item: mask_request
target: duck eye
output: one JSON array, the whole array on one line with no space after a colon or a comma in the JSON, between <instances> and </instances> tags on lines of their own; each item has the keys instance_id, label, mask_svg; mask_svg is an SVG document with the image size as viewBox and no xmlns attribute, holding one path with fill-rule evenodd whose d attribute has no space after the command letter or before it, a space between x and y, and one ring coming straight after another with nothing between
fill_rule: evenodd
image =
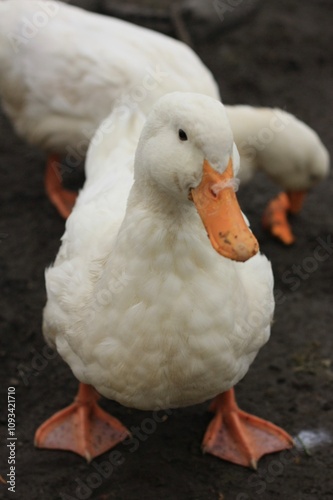
<instances>
[{"instance_id":1,"label":"duck eye","mask_svg":"<svg viewBox=\"0 0 333 500\"><path fill-rule=\"evenodd\" d=\"M181 141L186 141L188 139L187 136L187 135L184 130L180 129L179 130L178 132L179 138Z\"/></svg>"}]
</instances>

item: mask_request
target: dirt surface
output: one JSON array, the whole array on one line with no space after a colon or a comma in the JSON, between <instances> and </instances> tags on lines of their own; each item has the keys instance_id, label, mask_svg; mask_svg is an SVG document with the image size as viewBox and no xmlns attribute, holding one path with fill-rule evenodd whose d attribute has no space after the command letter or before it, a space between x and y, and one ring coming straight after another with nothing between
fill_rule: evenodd
<instances>
[{"instance_id":1,"label":"dirt surface","mask_svg":"<svg viewBox=\"0 0 333 500\"><path fill-rule=\"evenodd\" d=\"M240 192L241 205L249 217L263 251L272 261L276 281L277 301L275 320L270 341L261 351L244 380L239 383L236 390L240 406L285 428L294 436L301 435L303 442L292 452L263 457L256 472L201 454L200 443L210 417L206 404L173 411L163 421L155 422L151 413L130 410L103 399L103 406L124 422L132 431L136 439L131 446L118 445L118 456L106 454L88 465L79 457L69 452L36 450L33 445L34 432L38 425L53 413L71 402L78 385L67 366L45 348L41 331L42 308L45 302L44 269L56 255L64 224L46 198L43 189L44 155L15 136L7 120L0 116L0 157L2 200L0 237L2 290L0 307L1 321L1 392L2 460L0 474L5 478L8 471L6 397L8 385L16 388L16 492L12 493L0 482L0 497L5 499L36 500L80 499L117 500L333 500L333 455L330 441L333 437L332 298L333 259L332 178L318 186L309 196L302 212L292 222L297 241L293 247L285 248L262 231L259 219L266 202L278 189L261 175ZM317 130L332 153L333 61L332 1L266 0L249 22L224 35L221 21L221 35L216 39L197 45L196 49L217 78L225 103L279 106L295 114ZM313 447L308 443L309 431L322 442Z\"/></svg>"}]
</instances>

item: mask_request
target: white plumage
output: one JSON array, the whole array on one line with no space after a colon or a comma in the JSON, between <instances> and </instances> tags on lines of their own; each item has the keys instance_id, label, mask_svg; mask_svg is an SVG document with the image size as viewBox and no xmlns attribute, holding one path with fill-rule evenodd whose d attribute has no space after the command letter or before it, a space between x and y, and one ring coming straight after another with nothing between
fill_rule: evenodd
<instances>
[{"instance_id":1,"label":"white plumage","mask_svg":"<svg viewBox=\"0 0 333 500\"><path fill-rule=\"evenodd\" d=\"M153 103L161 96L173 90L198 92L218 97L217 85L209 71L191 49L184 44L161 34L115 19L86 11L60 2L32 0L11 0L0 3L0 91L5 109L19 134L32 143L48 151L66 154L68 145L84 153L87 146L98 125L112 110L115 106L140 107L142 111L149 112ZM46 19L45 25L39 28L36 24L36 12ZM29 26L31 33L35 33L29 38ZM48 4L49 16L45 9Z\"/></svg>"},{"instance_id":2,"label":"white plumage","mask_svg":"<svg viewBox=\"0 0 333 500\"><path fill-rule=\"evenodd\" d=\"M97 131L87 157L87 181L68 220L60 251L53 267L46 272L48 302L44 314L44 334L70 366L79 380L92 385L102 394L125 405L143 409L163 408L188 405L206 400L232 387L244 376L259 349L268 340L273 310L273 279L270 263L260 253L243 264L222 257L212 248L201 220L192 202L188 198L189 191L200 183L204 158L219 172L225 171L230 156L237 173L239 159L223 106L213 99L196 94L174 93L162 98L149 116L142 132L136 154L133 180L133 160L139 134L145 117L136 111L124 111L107 123L108 132ZM188 141L182 142L178 136L179 127L187 133ZM123 133L129 127L134 131L130 136Z\"/></svg>"},{"instance_id":3,"label":"white plumage","mask_svg":"<svg viewBox=\"0 0 333 500\"><path fill-rule=\"evenodd\" d=\"M242 182L248 182L257 170L262 170L275 182L285 190L290 191L307 190L329 175L329 154L316 132L303 122L291 114L277 108L258 108L244 105L226 106L228 116L241 159L239 176Z\"/></svg>"},{"instance_id":4,"label":"white plumage","mask_svg":"<svg viewBox=\"0 0 333 500\"><path fill-rule=\"evenodd\" d=\"M99 124L116 107L133 109L137 106L146 115L159 97L170 91L193 91L220 99L218 88L210 72L191 49L182 43L161 34L119 20L96 14L60 2L33 0L0 1L0 90L3 106L19 134L29 142L51 153L59 153L66 156L70 166L84 158L89 142ZM241 179L246 182L259 167L285 189L308 189L328 174L328 154L317 135L306 125L280 110L260 109L247 106L228 106L228 113L235 139L241 155ZM284 129L274 130L274 139L266 141L263 130L276 120L276 113L284 114L288 122ZM250 137L259 139L259 147L249 144Z\"/></svg>"}]
</instances>

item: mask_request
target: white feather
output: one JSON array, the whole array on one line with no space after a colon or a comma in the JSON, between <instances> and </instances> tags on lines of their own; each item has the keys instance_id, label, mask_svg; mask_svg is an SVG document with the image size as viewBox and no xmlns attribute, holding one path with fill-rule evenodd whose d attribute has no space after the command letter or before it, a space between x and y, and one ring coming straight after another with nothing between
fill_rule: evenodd
<instances>
[{"instance_id":1,"label":"white feather","mask_svg":"<svg viewBox=\"0 0 333 500\"><path fill-rule=\"evenodd\" d=\"M262 170L274 181L287 191L294 190L307 190L326 177L329 172L329 153L321 141L317 133L304 123L291 114L276 108L259 108L243 105L236 106L226 106L227 113L237 146L239 150L241 161L239 177L242 183L248 182L257 170Z\"/></svg>"}]
</instances>

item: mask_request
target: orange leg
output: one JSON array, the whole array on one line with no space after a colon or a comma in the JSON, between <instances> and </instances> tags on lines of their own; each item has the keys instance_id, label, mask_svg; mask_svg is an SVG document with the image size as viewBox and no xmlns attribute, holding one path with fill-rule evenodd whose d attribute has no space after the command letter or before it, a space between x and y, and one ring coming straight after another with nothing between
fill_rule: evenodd
<instances>
[{"instance_id":1,"label":"orange leg","mask_svg":"<svg viewBox=\"0 0 333 500\"><path fill-rule=\"evenodd\" d=\"M41 448L67 450L72 451L86 458L88 462L115 446L120 442L130 435L129 431L116 419L100 408L97 403L99 396L93 387L80 382L79 390L74 402L69 406L55 414L41 425L37 430L35 434L35 446Z\"/></svg>"},{"instance_id":2,"label":"orange leg","mask_svg":"<svg viewBox=\"0 0 333 500\"><path fill-rule=\"evenodd\" d=\"M262 221L264 228L270 231L272 235L281 240L284 244L289 245L294 243L295 239L288 221L289 202L287 194L282 192L276 197L270 201L265 210L263 216Z\"/></svg>"},{"instance_id":3,"label":"orange leg","mask_svg":"<svg viewBox=\"0 0 333 500\"><path fill-rule=\"evenodd\" d=\"M64 189L62 185L61 174L59 170L59 155L50 155L48 158L45 177L45 186L46 192L51 202L57 209L60 215L65 219L67 219L71 212L76 200L77 196L76 192Z\"/></svg>"},{"instance_id":4,"label":"orange leg","mask_svg":"<svg viewBox=\"0 0 333 500\"><path fill-rule=\"evenodd\" d=\"M282 192L269 202L264 212L262 221L264 228L268 230L276 237L281 240L284 244L289 245L294 243L295 239L288 221L288 213L295 214L301 210L306 193L305 191L290 191L286 193Z\"/></svg>"},{"instance_id":5,"label":"orange leg","mask_svg":"<svg viewBox=\"0 0 333 500\"><path fill-rule=\"evenodd\" d=\"M293 439L282 429L269 422L247 413L239 409L235 400L234 389L230 390L217 396L213 401L211 405L210 410L215 412L215 416L210 423L204 437L202 445L204 451L212 454L222 459L247 467L257 468L257 461L264 455L293 447Z\"/></svg>"},{"instance_id":6,"label":"orange leg","mask_svg":"<svg viewBox=\"0 0 333 500\"><path fill-rule=\"evenodd\" d=\"M307 192L306 190L302 190L300 191L287 191L287 195L289 203L289 211L291 214L295 214L299 213L302 208Z\"/></svg>"}]
</instances>

